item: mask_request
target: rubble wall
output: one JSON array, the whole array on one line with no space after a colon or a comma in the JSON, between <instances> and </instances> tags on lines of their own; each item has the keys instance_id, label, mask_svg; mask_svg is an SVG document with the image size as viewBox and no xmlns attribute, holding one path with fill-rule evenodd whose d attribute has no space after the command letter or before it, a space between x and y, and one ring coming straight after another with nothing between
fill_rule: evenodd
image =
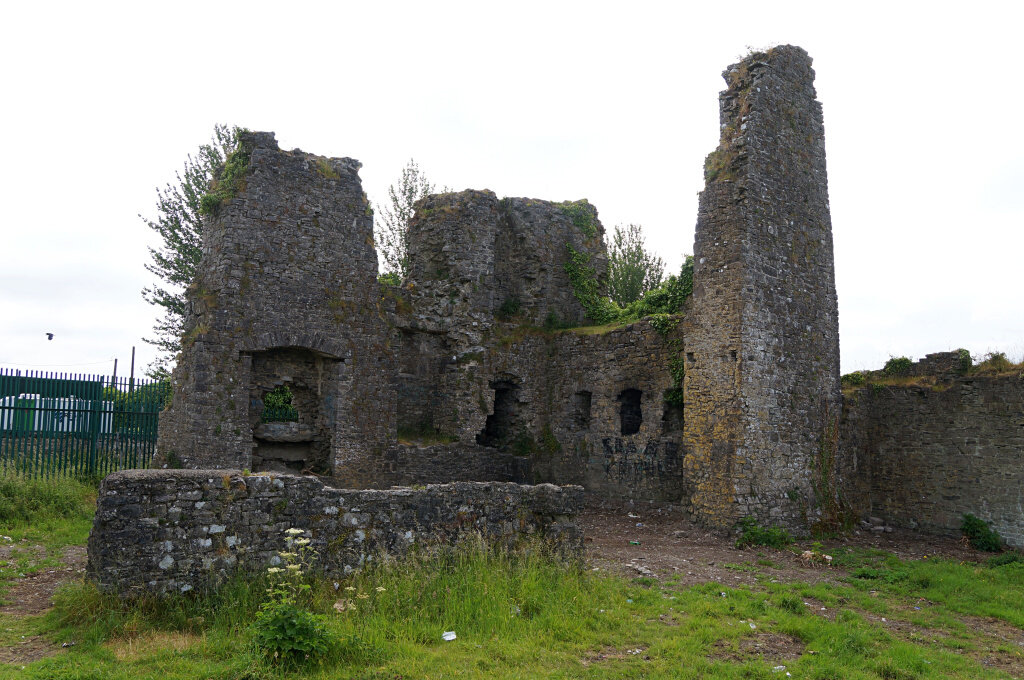
<instances>
[{"instance_id":1,"label":"rubble wall","mask_svg":"<svg viewBox=\"0 0 1024 680\"><path fill-rule=\"evenodd\" d=\"M277 553L286 549L284 531L290 528L304 529L317 556L313 567L329 575L343 576L386 554L399 556L414 546L448 545L478 535L491 544L512 547L526 538L541 537L566 556L582 556L582 533L574 519L582 507L582 488L547 485L525 486L509 483L461 483L373 491L330 488L315 478L271 474L246 476L235 470L118 471L105 478L100 487L97 512L89 539L87 575L104 591L128 595L203 590L238 572L261 572L278 563Z\"/></svg>"},{"instance_id":2,"label":"rubble wall","mask_svg":"<svg viewBox=\"0 0 1024 680\"><path fill-rule=\"evenodd\" d=\"M358 175L359 162L345 158L327 158L279 149L272 133L242 133L235 161L245 170L235 189L204 222L203 256L195 280L186 293L189 306L182 352L172 377L174 401L161 416L157 462L170 467L259 469L252 452L260 447L253 429L259 424L263 394L284 383L301 393L300 414L305 440L302 444L308 451L277 463L358 480L367 458L379 457L394 440L394 370L384 313L381 308L371 218ZM268 456L282 448L274 442L263 451Z\"/></svg>"},{"instance_id":3,"label":"rubble wall","mask_svg":"<svg viewBox=\"0 0 1024 680\"><path fill-rule=\"evenodd\" d=\"M932 384L870 385L845 393L841 443L841 479L853 509L861 516L874 515L893 525L951 534L959 533L963 514L971 513L990 523L1009 544L1024 548L1024 381L1017 375L949 377Z\"/></svg>"},{"instance_id":4,"label":"rubble wall","mask_svg":"<svg viewBox=\"0 0 1024 680\"><path fill-rule=\"evenodd\" d=\"M686 325L685 435L688 451L686 473L693 487L693 507L698 516L713 526L728 527L745 516L803 531L816 512L812 470L829 414L838 414L840 402L838 324L821 105L816 101L810 57L799 47L782 46L753 54L723 73L729 88L720 95L721 144L705 163L706 189L701 193L696 231L693 308Z\"/></svg>"},{"instance_id":5,"label":"rubble wall","mask_svg":"<svg viewBox=\"0 0 1024 680\"><path fill-rule=\"evenodd\" d=\"M666 404L666 395L680 384L672 368L681 366L683 341L681 316L645 320L613 329L584 328L550 332L533 326L497 323L483 341L486 348L448 357L442 378L432 389L436 410L445 416L429 423L428 431L458 441L450 446L466 453L466 469L506 473L509 458L522 461L519 469L533 481L582 484L589 490L613 497L679 502L686 492L683 476L683 406ZM636 389L635 431L623 432L623 393ZM411 463L412 451L400 453L411 469L429 472L422 462ZM450 458L442 456L431 459L445 469Z\"/></svg>"}]
</instances>

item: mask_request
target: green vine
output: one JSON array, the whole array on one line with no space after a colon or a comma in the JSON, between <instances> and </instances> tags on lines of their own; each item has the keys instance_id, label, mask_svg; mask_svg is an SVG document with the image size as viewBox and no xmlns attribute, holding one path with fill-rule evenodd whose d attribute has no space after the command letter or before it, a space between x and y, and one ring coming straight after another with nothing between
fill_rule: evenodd
<instances>
[{"instance_id":1,"label":"green vine","mask_svg":"<svg viewBox=\"0 0 1024 680\"><path fill-rule=\"evenodd\" d=\"M604 324L617 320L621 315L622 310L611 300L601 294L594 268L590 264L590 255L575 250L572 245L567 243L568 257L564 267L572 286L574 295L583 307L588 317L597 324Z\"/></svg>"},{"instance_id":2,"label":"green vine","mask_svg":"<svg viewBox=\"0 0 1024 680\"><path fill-rule=\"evenodd\" d=\"M252 148L240 141L238 145L227 157L223 166L217 173L215 179L211 182L210 189L200 200L199 211L201 215L216 217L222 204L232 199L245 188L245 179L247 175L251 156ZM239 135L244 134L247 130L240 130Z\"/></svg>"},{"instance_id":3,"label":"green vine","mask_svg":"<svg viewBox=\"0 0 1024 680\"><path fill-rule=\"evenodd\" d=\"M596 216L596 212L594 208L586 199L581 199L583 200L572 202L567 201L559 205L560 209L583 234L589 238L597 237Z\"/></svg>"},{"instance_id":4,"label":"green vine","mask_svg":"<svg viewBox=\"0 0 1024 680\"><path fill-rule=\"evenodd\" d=\"M669 314L654 314L649 317L650 325L664 338L675 329L680 317Z\"/></svg>"}]
</instances>

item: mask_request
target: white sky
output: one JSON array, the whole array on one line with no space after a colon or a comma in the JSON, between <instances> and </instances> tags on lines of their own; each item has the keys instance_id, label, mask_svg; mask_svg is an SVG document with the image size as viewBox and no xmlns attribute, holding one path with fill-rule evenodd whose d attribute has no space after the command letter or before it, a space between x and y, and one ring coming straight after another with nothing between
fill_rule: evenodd
<instances>
[{"instance_id":1,"label":"white sky","mask_svg":"<svg viewBox=\"0 0 1024 680\"><path fill-rule=\"evenodd\" d=\"M142 341L158 313L139 296L152 279L143 267L154 239L137 214L155 215L155 187L167 183L218 122L275 132L282 147L360 159L365 190L377 202L411 156L437 185L556 200L589 198L606 226L638 222L674 271L691 248L704 158L717 144L720 73L752 47L797 43L813 56L819 97L824 106L844 371L880 367L891 354L912 356L964 346L976 355L997 349L1018 360L1024 353L1024 299L1020 284L1024 251L1024 138L1017 123L1024 106L1020 53L1024 3L1000 3L768 3L538 2L394 3L368 1L323 3L6 3L0 11L0 122L7 148L0 172L0 366L109 374L115 356L124 375L133 345L138 348L137 372L155 356Z\"/></svg>"}]
</instances>

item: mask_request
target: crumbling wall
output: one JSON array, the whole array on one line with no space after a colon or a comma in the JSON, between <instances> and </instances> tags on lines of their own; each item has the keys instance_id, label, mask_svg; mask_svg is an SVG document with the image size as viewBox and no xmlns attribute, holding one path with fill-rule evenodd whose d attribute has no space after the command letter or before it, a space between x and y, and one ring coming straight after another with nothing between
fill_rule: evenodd
<instances>
[{"instance_id":1,"label":"crumbling wall","mask_svg":"<svg viewBox=\"0 0 1024 680\"><path fill-rule=\"evenodd\" d=\"M475 358L491 350L505 321L531 326L584 322L585 312L575 295L565 267L572 251L586 258L601 292L606 288L607 257L603 242L603 228L593 207L585 201L557 203L526 198L497 198L491 191L470 191L433 195L419 202L409 226L409 275L398 291L404 313L397 314L394 322L401 332L400 374L398 381L398 422L403 429L441 432L470 444L483 427L486 416L476 414L477 386L471 373Z\"/></svg>"},{"instance_id":2,"label":"crumbling wall","mask_svg":"<svg viewBox=\"0 0 1024 680\"><path fill-rule=\"evenodd\" d=\"M874 515L893 525L943 533L957 533L964 513L971 513L991 523L1009 544L1024 548L1024 380L1019 376L959 376L942 369L953 365L951 361L937 365L937 382L914 380L907 384L871 384L847 391L844 397L840 471L845 491L853 509L863 516ZM926 375L927 365L918 363L914 375Z\"/></svg>"},{"instance_id":3,"label":"crumbling wall","mask_svg":"<svg viewBox=\"0 0 1024 680\"><path fill-rule=\"evenodd\" d=\"M720 95L721 144L705 163L706 186L700 198L696 232L693 313L687 316L685 402L686 473L693 487L693 506L699 517L713 526L728 527L746 514L801 530L815 514L812 472L828 417L839 412L838 324L821 105L816 101L810 57L800 48L783 46L751 55L723 73L729 88Z\"/></svg>"},{"instance_id":4,"label":"crumbling wall","mask_svg":"<svg viewBox=\"0 0 1024 680\"><path fill-rule=\"evenodd\" d=\"M204 224L203 256L195 280L186 293L189 305L183 348L173 375L174 401L161 416L157 463L194 468L254 468L253 449L263 447L255 462L272 459L290 444L287 464L298 469L312 469L357 483L368 479L379 457L394 438L394 373L385 318L381 308L371 219L358 175L359 162L344 158L328 158L279 149L272 133L242 133L237 160L244 164L244 181ZM259 422L262 395L283 383L299 391L300 424L307 426L288 442L260 439ZM299 443L310 449L309 460L302 460Z\"/></svg>"},{"instance_id":5,"label":"crumbling wall","mask_svg":"<svg viewBox=\"0 0 1024 680\"><path fill-rule=\"evenodd\" d=\"M425 547L450 544L478 535L491 544L511 547L530 537L542 538L566 556L582 556L582 534L574 520L582 505L582 488L547 485L530 487L507 483L457 483L424 487L361 491L326 487L317 478L269 474L246 476L235 470L152 470L115 472L101 482L97 512L89 539L87 575L104 591L132 595L204 590L234 573L260 572L278 563L277 552L285 550L285 531L292 527L306 530L316 557L314 568L341 577L384 555L401 556L414 546Z\"/></svg>"},{"instance_id":6,"label":"crumbling wall","mask_svg":"<svg viewBox=\"0 0 1024 680\"><path fill-rule=\"evenodd\" d=\"M649 319L609 330L587 328L553 331L522 325L497 323L484 341L485 349L456 357L448 364L453 389L444 392L436 407L450 416L430 431L457 440L454 450L465 452L467 470L480 470L480 460L491 460L489 471L506 474L508 459L521 461L517 469L535 482L575 483L610 497L679 502L686 492L683 474L683 415L679 387L683 343L681 317L661 317L657 323ZM438 465L446 469L450 458L437 453L424 468L424 461L412 464L413 452L396 454L423 475ZM626 392L636 397L632 406L627 401Z\"/></svg>"}]
</instances>

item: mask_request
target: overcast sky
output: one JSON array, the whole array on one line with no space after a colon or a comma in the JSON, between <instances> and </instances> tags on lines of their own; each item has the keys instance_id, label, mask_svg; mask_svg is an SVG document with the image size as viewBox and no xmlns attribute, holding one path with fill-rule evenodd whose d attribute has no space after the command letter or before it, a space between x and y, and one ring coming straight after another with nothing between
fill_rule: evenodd
<instances>
[{"instance_id":1,"label":"overcast sky","mask_svg":"<svg viewBox=\"0 0 1024 680\"><path fill-rule=\"evenodd\" d=\"M109 374L115 356L124 374L133 344L142 368L156 355L142 340L158 313L139 294L153 280L143 267L154 238L137 214L153 216L156 195L219 122L275 132L282 148L360 159L365 190L378 203L410 157L438 185L554 200L588 198L607 227L642 223L650 245L676 270L684 253L691 253L703 159L717 145L720 73L752 48L788 43L803 46L813 57L819 99L823 101L838 288L843 372L880 366L890 357L966 347L977 356L993 350L1024 356L1024 139L1018 123L1024 103L1020 82L1022 3L741 3L547 2L537 2L145 3L7 3L0 12L0 117L6 150L0 169L0 366Z\"/></svg>"}]
</instances>

